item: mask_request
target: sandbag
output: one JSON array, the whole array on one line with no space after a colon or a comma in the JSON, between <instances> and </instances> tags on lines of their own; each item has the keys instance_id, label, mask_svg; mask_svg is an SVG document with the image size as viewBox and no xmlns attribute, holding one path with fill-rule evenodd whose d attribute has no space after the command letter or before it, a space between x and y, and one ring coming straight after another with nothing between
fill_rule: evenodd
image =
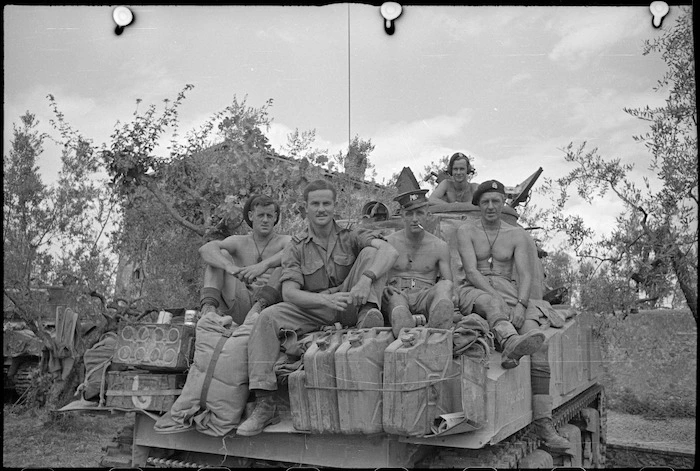
<instances>
[{"instance_id":1,"label":"sandbag","mask_svg":"<svg viewBox=\"0 0 700 471\"><path fill-rule=\"evenodd\" d=\"M160 433L172 433L195 427L199 432L213 436L224 436L239 424L249 395L247 363L247 346L252 324L247 322L240 326L232 322L231 316L221 316L211 312L204 315L197 323L194 360L181 394L172 406L170 410L155 423L154 430Z\"/></svg>"},{"instance_id":2,"label":"sandbag","mask_svg":"<svg viewBox=\"0 0 700 471\"><path fill-rule=\"evenodd\" d=\"M99 341L84 353L83 358L83 362L86 370L84 381L77 388L76 395L82 394L83 399L87 400L91 400L100 396L100 404L104 404L104 384L106 377L106 372L110 366L117 344L117 335L113 332L108 332L103 335Z\"/></svg>"}]
</instances>

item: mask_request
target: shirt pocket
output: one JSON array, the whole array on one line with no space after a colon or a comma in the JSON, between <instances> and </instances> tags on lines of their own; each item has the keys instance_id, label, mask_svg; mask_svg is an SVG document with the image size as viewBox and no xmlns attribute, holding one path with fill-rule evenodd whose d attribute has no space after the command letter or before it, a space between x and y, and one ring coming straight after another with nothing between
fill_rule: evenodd
<instances>
[{"instance_id":1,"label":"shirt pocket","mask_svg":"<svg viewBox=\"0 0 700 471\"><path fill-rule=\"evenodd\" d=\"M329 288L329 283L328 276L324 267L323 260L315 257L310 257L305 260L301 266L301 270L304 280L304 285L302 288L307 291L316 292Z\"/></svg>"},{"instance_id":2,"label":"shirt pocket","mask_svg":"<svg viewBox=\"0 0 700 471\"><path fill-rule=\"evenodd\" d=\"M331 276L331 280L336 286L342 284L350 272L356 259L354 255L346 253L341 253L332 255L332 259L334 266L334 272Z\"/></svg>"}]
</instances>

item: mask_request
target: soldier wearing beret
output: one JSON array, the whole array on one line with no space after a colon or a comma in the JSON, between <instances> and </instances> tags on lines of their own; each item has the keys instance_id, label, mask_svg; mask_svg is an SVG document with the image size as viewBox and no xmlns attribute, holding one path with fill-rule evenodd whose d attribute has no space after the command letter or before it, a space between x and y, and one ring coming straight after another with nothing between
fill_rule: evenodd
<instances>
[{"instance_id":1,"label":"soldier wearing beret","mask_svg":"<svg viewBox=\"0 0 700 471\"><path fill-rule=\"evenodd\" d=\"M280 330L293 330L300 336L324 326L339 323L360 328L383 327L384 321L380 307L387 272L394 264L399 253L378 232L355 230L340 227L334 220L337 193L335 187L327 180L314 180L303 190L308 228L294 237L284 253L281 281L284 301L264 309L251 330L248 351L249 388L256 394L255 410L237 429L237 435L250 436L259 434L268 425L279 420L273 393L277 388L277 379L274 372L274 365L279 356L281 343L278 337Z\"/></svg>"},{"instance_id":2,"label":"soldier wearing beret","mask_svg":"<svg viewBox=\"0 0 700 471\"><path fill-rule=\"evenodd\" d=\"M416 326L418 320L427 318L428 327L443 328L451 328L454 306L452 299L452 275L448 244L424 229L428 213L428 201L425 196L428 190L412 190L400 195L394 200L400 203L404 228L387 236L387 240L400 254L389 274L382 304L385 315L389 318L395 336L398 337L401 328Z\"/></svg>"},{"instance_id":3,"label":"soldier wearing beret","mask_svg":"<svg viewBox=\"0 0 700 471\"><path fill-rule=\"evenodd\" d=\"M555 451L564 451L570 447L570 443L556 432L551 419L552 399L549 393L550 372L547 349L540 323L542 318L538 310L532 306L528 310L531 291L532 277L529 267L529 240L524 229L504 223L501 219L506 197L504 185L494 179L481 183L474 193L472 202L479 207L482 217L474 224L465 224L458 230L458 248L468 281L457 289L460 311L465 315L476 312L486 318L492 331L502 347L502 367L514 368L522 356L531 354L531 383L533 398L533 413L537 433L547 447ZM513 267L518 271L518 282L513 281Z\"/></svg>"},{"instance_id":4,"label":"soldier wearing beret","mask_svg":"<svg viewBox=\"0 0 700 471\"><path fill-rule=\"evenodd\" d=\"M287 235L277 234L274 229L279 219L279 204L266 195L252 195L243 207L243 218L252 230L252 234L242 235L233 235L221 240L209 241L198 250L205 265L203 285L200 294L201 315L213 311L221 315L230 315L235 323L242 324L249 312L258 300L257 310L279 299L282 252L292 238Z\"/></svg>"}]
</instances>

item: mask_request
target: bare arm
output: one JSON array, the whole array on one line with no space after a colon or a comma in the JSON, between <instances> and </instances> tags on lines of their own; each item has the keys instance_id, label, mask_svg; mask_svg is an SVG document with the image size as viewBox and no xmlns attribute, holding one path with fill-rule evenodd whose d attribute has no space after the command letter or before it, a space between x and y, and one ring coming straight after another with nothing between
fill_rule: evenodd
<instances>
[{"instance_id":1,"label":"bare arm","mask_svg":"<svg viewBox=\"0 0 700 471\"><path fill-rule=\"evenodd\" d=\"M445 203L446 201L445 197L447 189L447 180L443 180L438 184L437 188L433 191L428 199L430 203Z\"/></svg>"},{"instance_id":2,"label":"bare arm","mask_svg":"<svg viewBox=\"0 0 700 471\"><path fill-rule=\"evenodd\" d=\"M221 241L216 240L208 242L199 248L199 253L203 261L207 264L213 267L222 269L231 274L235 275L242 269L235 264L232 256L239 251L240 236L233 235Z\"/></svg>"},{"instance_id":3,"label":"bare arm","mask_svg":"<svg viewBox=\"0 0 700 471\"><path fill-rule=\"evenodd\" d=\"M519 276L518 287L518 299L523 300L526 304L529 299L532 278L532 274L530 268L529 247L529 243L523 230L518 230L514 252L514 258L515 266ZM516 328L520 328L524 322L526 309L523 304L519 303L513 308L513 316L512 323Z\"/></svg>"},{"instance_id":4,"label":"bare arm","mask_svg":"<svg viewBox=\"0 0 700 471\"><path fill-rule=\"evenodd\" d=\"M373 272L377 277L381 277L392 268L399 256L398 251L389 243L380 239L373 239L370 244L377 249L376 255L368 270ZM350 293L352 301L355 305L361 306L366 302L369 296L372 280L366 276L361 276L358 282L351 289Z\"/></svg>"},{"instance_id":5,"label":"bare arm","mask_svg":"<svg viewBox=\"0 0 700 471\"><path fill-rule=\"evenodd\" d=\"M244 281L249 283L253 281L253 280L267 271L271 268L275 268L281 266L284 249L289 243L291 240L291 236L283 235L282 238L282 244L280 250L273 255L256 264L240 269L240 276Z\"/></svg>"},{"instance_id":6,"label":"bare arm","mask_svg":"<svg viewBox=\"0 0 700 471\"><path fill-rule=\"evenodd\" d=\"M449 250L449 246L445 243L442 243L440 249L440 255L438 261L438 265L440 277L442 280L446 280L453 281L453 275L451 267L451 258Z\"/></svg>"}]
</instances>

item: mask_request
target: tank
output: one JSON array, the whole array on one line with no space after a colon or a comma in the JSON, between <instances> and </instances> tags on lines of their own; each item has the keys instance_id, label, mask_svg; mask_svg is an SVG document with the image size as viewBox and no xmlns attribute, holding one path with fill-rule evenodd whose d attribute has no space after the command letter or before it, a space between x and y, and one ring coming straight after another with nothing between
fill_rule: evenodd
<instances>
[{"instance_id":1,"label":"tank","mask_svg":"<svg viewBox=\"0 0 700 471\"><path fill-rule=\"evenodd\" d=\"M553 454L544 448L534 432L529 357L523 357L518 367L506 371L500 364L500 353L494 351L479 361L463 356L454 357L448 347L451 332L421 327L403 330L398 338L374 342L380 335L352 332L319 335L323 344L310 347L303 359L303 367L290 374L277 391L279 403L287 405L281 411L281 420L254 437L241 437L232 432L223 437L210 437L193 430L165 435L154 432L155 415L148 411L137 411L135 423L119 433L108 447L101 466L172 466L187 467L300 466L347 468L465 468L469 467L510 468L564 467L605 468L605 397L601 382L601 354L588 316L565 306L556 306L565 316L564 326L545 329L552 369L550 392L554 401L553 420L560 433L568 437L573 447L567 454ZM437 208L425 229L445 240L450 245L455 284L465 278L456 247L456 233L460 226L480 217L478 212L442 211ZM400 218L367 210L378 206L373 200L356 220L338 222L391 232L401 227ZM507 191L511 202L516 202L503 215L505 222L517 224L516 201L524 198L542 169ZM536 285L544 287L543 273L533 239L529 266ZM103 407L90 410L113 411ZM380 350L384 361L378 361ZM381 391L376 386L381 378Z\"/></svg>"}]
</instances>

